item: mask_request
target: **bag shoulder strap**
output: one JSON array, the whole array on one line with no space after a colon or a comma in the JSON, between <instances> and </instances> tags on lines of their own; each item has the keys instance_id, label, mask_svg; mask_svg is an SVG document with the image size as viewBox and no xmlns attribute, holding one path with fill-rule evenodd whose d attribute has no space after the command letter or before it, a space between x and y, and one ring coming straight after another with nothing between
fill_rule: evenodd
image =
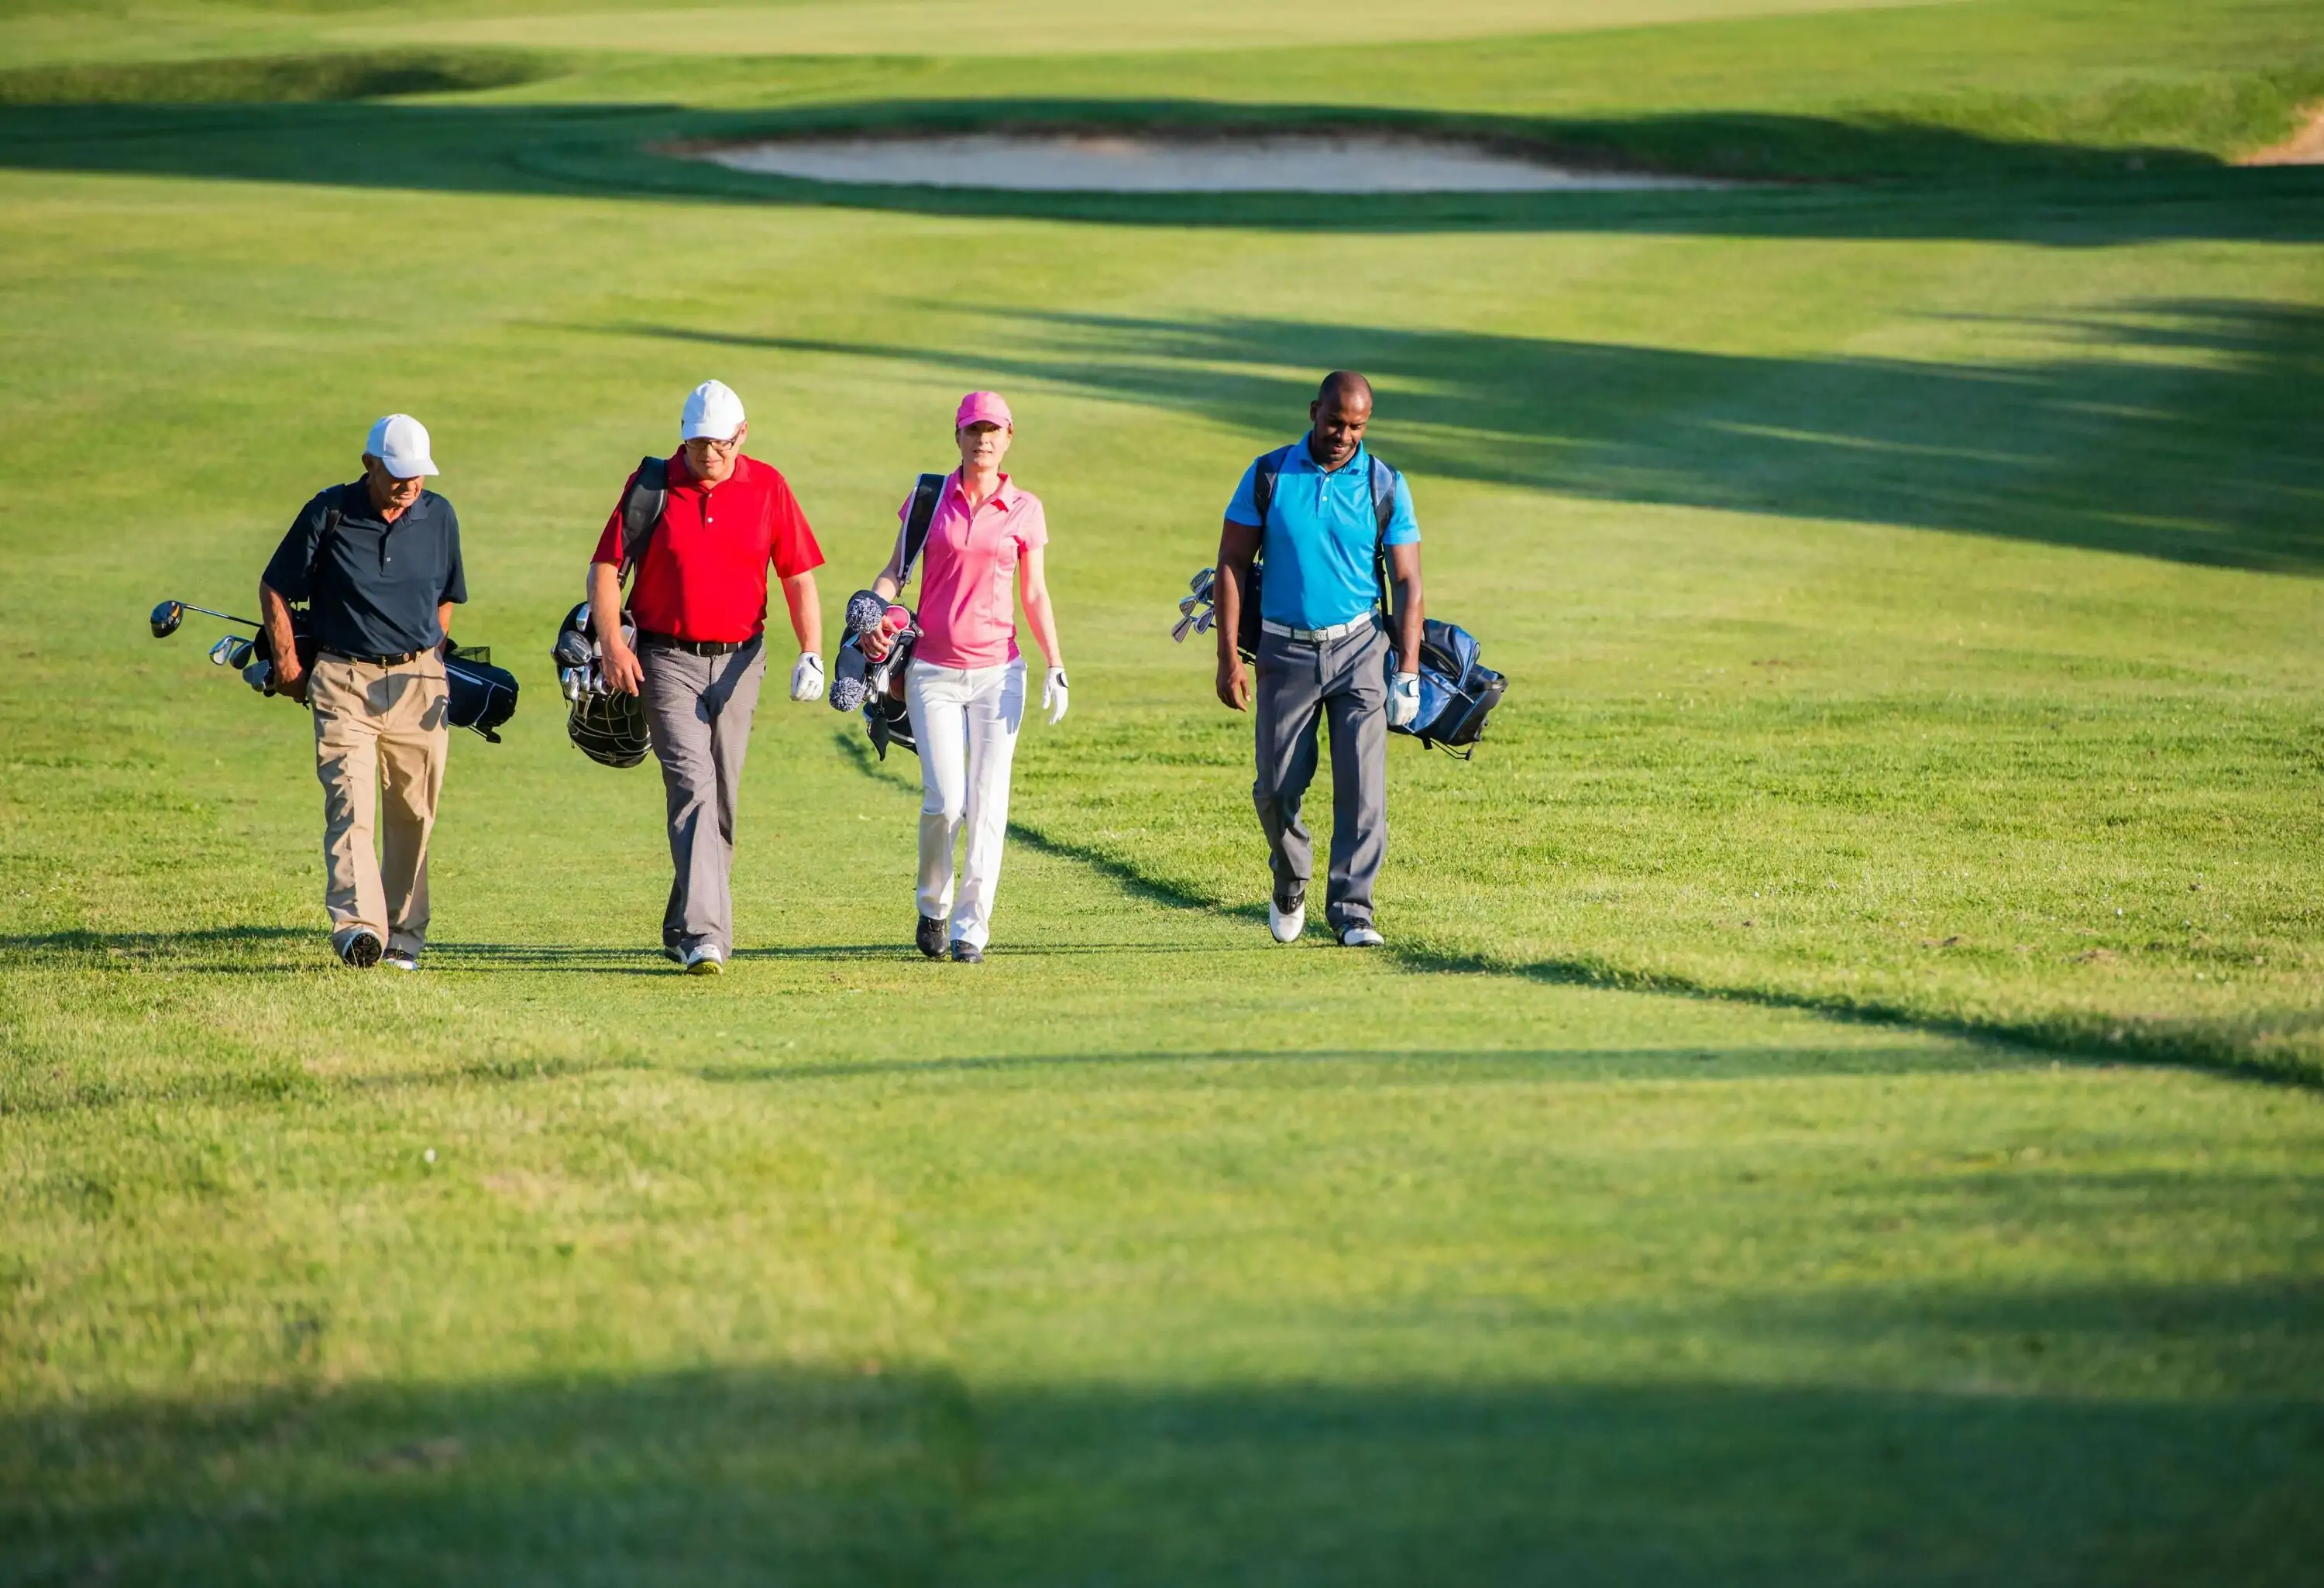
<instances>
[{"instance_id":1,"label":"bag shoulder strap","mask_svg":"<svg viewBox=\"0 0 2324 1588\"><path fill-rule=\"evenodd\" d=\"M1259 526L1263 534L1267 525L1277 479L1294 447L1302 443L1293 443L1261 455L1254 461L1253 500L1259 522Z\"/></svg>"},{"instance_id":2,"label":"bag shoulder strap","mask_svg":"<svg viewBox=\"0 0 2324 1588\"><path fill-rule=\"evenodd\" d=\"M907 517L902 560L898 580L899 590L908 585L913 568L926 543L949 474L923 473L918 476L910 509Z\"/></svg>"},{"instance_id":3,"label":"bag shoulder strap","mask_svg":"<svg viewBox=\"0 0 2324 1588\"><path fill-rule=\"evenodd\" d=\"M343 515L341 509L335 504L326 510L322 529L317 538L306 566L305 577L309 605L312 605L315 570L322 562L324 552L337 536Z\"/></svg>"},{"instance_id":4,"label":"bag shoulder strap","mask_svg":"<svg viewBox=\"0 0 2324 1588\"><path fill-rule=\"evenodd\" d=\"M1375 571L1379 591L1379 609L1384 617L1393 618L1392 582L1385 537L1395 516L1397 475L1393 467L1370 453L1370 483L1376 522Z\"/></svg>"},{"instance_id":5,"label":"bag shoulder strap","mask_svg":"<svg viewBox=\"0 0 2324 1588\"><path fill-rule=\"evenodd\" d=\"M622 504L623 534L622 571L626 576L642 561L667 503L669 464L666 457L650 456L641 459Z\"/></svg>"}]
</instances>

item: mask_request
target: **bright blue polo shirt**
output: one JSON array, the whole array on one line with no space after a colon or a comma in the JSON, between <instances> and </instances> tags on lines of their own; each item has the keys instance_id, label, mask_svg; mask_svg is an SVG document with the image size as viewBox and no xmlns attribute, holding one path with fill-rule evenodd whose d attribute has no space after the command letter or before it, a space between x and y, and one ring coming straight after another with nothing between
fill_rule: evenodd
<instances>
[{"instance_id":1,"label":"bright blue polo shirt","mask_svg":"<svg viewBox=\"0 0 2324 1588\"><path fill-rule=\"evenodd\" d=\"M1302 630L1327 628L1357 619L1378 605L1379 591L1374 571L1374 548L1380 539L1371 495L1371 457L1362 446L1338 469L1326 471L1314 460L1305 436L1287 453L1276 480L1267 522L1261 526L1255 499L1257 459L1246 471L1225 512L1230 521L1264 530L1260 617ZM1416 543L1421 539L1407 484L1399 472L1395 477L1395 506L1384 540L1390 546Z\"/></svg>"}]
</instances>

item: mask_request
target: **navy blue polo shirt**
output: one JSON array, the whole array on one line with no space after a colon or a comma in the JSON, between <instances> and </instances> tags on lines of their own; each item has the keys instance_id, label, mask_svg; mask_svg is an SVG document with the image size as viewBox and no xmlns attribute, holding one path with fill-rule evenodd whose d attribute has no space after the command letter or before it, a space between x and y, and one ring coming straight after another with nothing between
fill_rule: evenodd
<instances>
[{"instance_id":1,"label":"navy blue polo shirt","mask_svg":"<svg viewBox=\"0 0 2324 1588\"><path fill-rule=\"evenodd\" d=\"M438 620L439 603L465 603L466 590L457 519L448 502L427 490L392 525L383 522L364 480L321 491L301 510L264 570L263 582L290 602L308 601L309 625L320 648L356 655L384 655L433 649L446 638ZM324 543L324 524L334 508L341 514L335 531Z\"/></svg>"}]
</instances>

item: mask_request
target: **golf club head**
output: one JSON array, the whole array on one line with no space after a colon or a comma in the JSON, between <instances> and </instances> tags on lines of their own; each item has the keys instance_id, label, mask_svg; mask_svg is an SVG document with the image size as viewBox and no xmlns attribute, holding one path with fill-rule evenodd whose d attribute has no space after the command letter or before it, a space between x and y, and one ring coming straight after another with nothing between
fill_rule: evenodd
<instances>
[{"instance_id":1,"label":"golf club head","mask_svg":"<svg viewBox=\"0 0 2324 1588\"><path fill-rule=\"evenodd\" d=\"M1182 598L1177 606L1182 615L1191 615L1194 608L1202 603L1202 597L1191 595Z\"/></svg>"},{"instance_id":2,"label":"golf club head","mask_svg":"<svg viewBox=\"0 0 2324 1588\"><path fill-rule=\"evenodd\" d=\"M208 649L208 655L211 664L222 667L233 665L232 657L237 636L226 635L220 638Z\"/></svg>"},{"instance_id":3,"label":"golf club head","mask_svg":"<svg viewBox=\"0 0 2324 1588\"><path fill-rule=\"evenodd\" d=\"M1174 642L1183 643L1197 621L1194 615L1188 614L1174 624L1171 634Z\"/></svg>"},{"instance_id":4,"label":"golf club head","mask_svg":"<svg viewBox=\"0 0 2324 1588\"><path fill-rule=\"evenodd\" d=\"M1195 617L1195 632L1202 633L1210 632L1215 624L1216 617L1215 609L1206 609Z\"/></svg>"},{"instance_id":5,"label":"golf club head","mask_svg":"<svg viewBox=\"0 0 2324 1588\"><path fill-rule=\"evenodd\" d=\"M166 600L155 605L150 615L149 622L152 633L155 639L165 639L176 632L183 621L185 607L180 601Z\"/></svg>"},{"instance_id":6,"label":"golf club head","mask_svg":"<svg viewBox=\"0 0 2324 1588\"><path fill-rule=\"evenodd\" d=\"M265 696L272 696L274 692L272 686L272 665L271 660L254 660L241 669L241 677L253 689Z\"/></svg>"},{"instance_id":7,"label":"golf club head","mask_svg":"<svg viewBox=\"0 0 2324 1588\"><path fill-rule=\"evenodd\" d=\"M559 632L554 648L554 658L562 666L568 669L586 667L593 658L593 646L587 636L571 628Z\"/></svg>"},{"instance_id":8,"label":"golf club head","mask_svg":"<svg viewBox=\"0 0 2324 1588\"><path fill-rule=\"evenodd\" d=\"M1205 568L1191 577L1189 587L1196 598L1207 597L1210 594L1214 582L1215 571L1214 568Z\"/></svg>"}]
</instances>

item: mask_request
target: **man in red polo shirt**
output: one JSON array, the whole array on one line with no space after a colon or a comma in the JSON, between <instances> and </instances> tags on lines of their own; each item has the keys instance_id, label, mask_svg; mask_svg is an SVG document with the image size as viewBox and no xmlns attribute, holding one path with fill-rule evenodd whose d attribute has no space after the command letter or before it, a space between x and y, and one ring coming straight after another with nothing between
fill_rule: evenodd
<instances>
[{"instance_id":1,"label":"man in red polo shirt","mask_svg":"<svg viewBox=\"0 0 2324 1588\"><path fill-rule=\"evenodd\" d=\"M629 605L638 641L634 651L622 634L624 506L637 476L633 472L599 539L590 570L592 618L612 687L642 697L666 787L669 836L675 874L663 920L663 952L693 974L719 973L732 948L731 871L735 809L749 735L765 666L763 645L770 568L779 580L800 653L790 678L793 701L815 701L824 691L819 605L812 570L825 560L807 521L781 473L742 453L748 429L741 400L724 384L711 380L689 394L681 421L682 449L669 459L666 503L636 567Z\"/></svg>"}]
</instances>

